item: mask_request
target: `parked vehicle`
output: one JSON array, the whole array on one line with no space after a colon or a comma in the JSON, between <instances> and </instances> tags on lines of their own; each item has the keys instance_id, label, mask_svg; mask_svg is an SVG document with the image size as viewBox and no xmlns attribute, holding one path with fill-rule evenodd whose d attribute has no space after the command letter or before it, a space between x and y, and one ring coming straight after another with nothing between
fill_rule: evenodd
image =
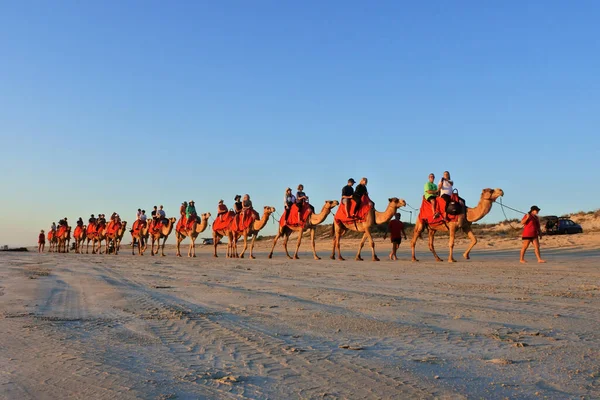
<instances>
[{"instance_id":1,"label":"parked vehicle","mask_svg":"<svg viewBox=\"0 0 600 400\"><path fill-rule=\"evenodd\" d=\"M549 217L545 217L546 221L545 227L546 233L550 235L555 234L572 234L583 233L583 230L581 226L573 221L569 218L565 217L547 216Z\"/></svg>"}]
</instances>

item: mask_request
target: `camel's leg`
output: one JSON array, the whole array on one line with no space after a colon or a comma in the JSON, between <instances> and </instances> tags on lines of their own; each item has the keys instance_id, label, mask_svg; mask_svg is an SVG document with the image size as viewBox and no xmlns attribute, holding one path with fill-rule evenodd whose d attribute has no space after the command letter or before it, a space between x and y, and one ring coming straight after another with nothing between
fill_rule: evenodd
<instances>
[{"instance_id":1,"label":"camel's leg","mask_svg":"<svg viewBox=\"0 0 600 400\"><path fill-rule=\"evenodd\" d=\"M217 252L217 247L219 239L219 236L215 233L213 233L213 242L214 252L213 257L218 257Z\"/></svg>"},{"instance_id":2,"label":"camel's leg","mask_svg":"<svg viewBox=\"0 0 600 400\"><path fill-rule=\"evenodd\" d=\"M292 256L290 256L287 245L288 245L288 242L291 235L291 232L289 232L289 235L286 231L284 238L282 245L283 245L285 253L288 258L288 259L292 259Z\"/></svg>"},{"instance_id":3,"label":"camel's leg","mask_svg":"<svg viewBox=\"0 0 600 400\"><path fill-rule=\"evenodd\" d=\"M252 235L252 240L250 245L250 249L249 251L250 253L249 258L251 259L255 259L255 256L253 254L253 249L256 238L258 236L256 232L255 234Z\"/></svg>"},{"instance_id":4,"label":"camel's leg","mask_svg":"<svg viewBox=\"0 0 600 400\"><path fill-rule=\"evenodd\" d=\"M412 240L411 241L411 245L412 261L414 262L419 261L416 257L416 244L424 228L423 224L417 223L415 226Z\"/></svg>"},{"instance_id":5,"label":"camel's leg","mask_svg":"<svg viewBox=\"0 0 600 400\"><path fill-rule=\"evenodd\" d=\"M249 234L246 232L245 231L243 235L244 243L243 249L239 256L240 258L244 258L244 255L246 251L247 247L247 241Z\"/></svg>"},{"instance_id":6,"label":"camel's leg","mask_svg":"<svg viewBox=\"0 0 600 400\"><path fill-rule=\"evenodd\" d=\"M155 240L154 236L152 236L151 249L151 255L154 256L155 254L154 252Z\"/></svg>"},{"instance_id":7,"label":"camel's leg","mask_svg":"<svg viewBox=\"0 0 600 400\"><path fill-rule=\"evenodd\" d=\"M342 237L341 230L340 232L336 232L335 241L337 249L338 256L338 260L346 260L342 257L341 250L341 235Z\"/></svg>"},{"instance_id":8,"label":"camel's leg","mask_svg":"<svg viewBox=\"0 0 600 400\"><path fill-rule=\"evenodd\" d=\"M180 250L180 245L183 239L183 234L177 233L176 234L176 255L177 257L181 257Z\"/></svg>"},{"instance_id":9,"label":"camel's leg","mask_svg":"<svg viewBox=\"0 0 600 400\"><path fill-rule=\"evenodd\" d=\"M271 259L273 255L274 249L278 240L279 239L281 235L281 231L279 231L275 237L273 243L272 248L268 256L269 259Z\"/></svg>"},{"instance_id":10,"label":"camel's leg","mask_svg":"<svg viewBox=\"0 0 600 400\"><path fill-rule=\"evenodd\" d=\"M335 230L335 225L333 225L334 229L334 231L332 235L333 239L332 240L332 253L330 257L333 260L335 260L336 251L337 243L336 244L337 238L337 233Z\"/></svg>"},{"instance_id":11,"label":"camel's leg","mask_svg":"<svg viewBox=\"0 0 600 400\"><path fill-rule=\"evenodd\" d=\"M303 230L300 230L298 236L298 238L295 252L293 258L295 259L299 259L298 254L302 239Z\"/></svg>"},{"instance_id":12,"label":"camel's leg","mask_svg":"<svg viewBox=\"0 0 600 400\"><path fill-rule=\"evenodd\" d=\"M453 250L455 242L455 236L457 228L456 224L452 223L450 223L449 228L449 251L448 262L456 262L456 261L453 256Z\"/></svg>"},{"instance_id":13,"label":"camel's leg","mask_svg":"<svg viewBox=\"0 0 600 400\"><path fill-rule=\"evenodd\" d=\"M433 229L429 229L429 248L432 253L437 261L439 262L443 261L437 254L434 247L434 240L435 232L437 232Z\"/></svg>"},{"instance_id":14,"label":"camel's leg","mask_svg":"<svg viewBox=\"0 0 600 400\"><path fill-rule=\"evenodd\" d=\"M463 255L464 259L470 259L470 252L472 249L477 243L477 239L472 231L470 226L468 227L464 227L463 229L471 241L470 245L469 246Z\"/></svg>"},{"instance_id":15,"label":"camel's leg","mask_svg":"<svg viewBox=\"0 0 600 400\"><path fill-rule=\"evenodd\" d=\"M367 232L369 231L367 230L365 230L365 231L362 238L361 239L357 253L355 257L355 259L359 261L363 261L362 257L361 256L361 252L365 242L368 238Z\"/></svg>"},{"instance_id":16,"label":"camel's leg","mask_svg":"<svg viewBox=\"0 0 600 400\"><path fill-rule=\"evenodd\" d=\"M315 260L320 260L321 258L317 255L316 251L315 242L315 236L316 230L315 228L311 228L310 231L311 240L311 244L313 252L313 256Z\"/></svg>"},{"instance_id":17,"label":"camel's leg","mask_svg":"<svg viewBox=\"0 0 600 400\"><path fill-rule=\"evenodd\" d=\"M164 237L163 239L163 243L161 249L161 256L166 256L164 252L164 249L166 242L167 237ZM160 236L158 242L159 244L160 246Z\"/></svg>"},{"instance_id":18,"label":"camel's leg","mask_svg":"<svg viewBox=\"0 0 600 400\"><path fill-rule=\"evenodd\" d=\"M190 234L190 247L188 251L188 257L196 257L195 252L195 242L196 238L193 233L191 236Z\"/></svg>"},{"instance_id":19,"label":"camel's leg","mask_svg":"<svg viewBox=\"0 0 600 400\"><path fill-rule=\"evenodd\" d=\"M367 229L365 233L368 237L372 251L372 261L380 261L380 260L376 254L375 251L375 243L370 232L371 231Z\"/></svg>"}]
</instances>

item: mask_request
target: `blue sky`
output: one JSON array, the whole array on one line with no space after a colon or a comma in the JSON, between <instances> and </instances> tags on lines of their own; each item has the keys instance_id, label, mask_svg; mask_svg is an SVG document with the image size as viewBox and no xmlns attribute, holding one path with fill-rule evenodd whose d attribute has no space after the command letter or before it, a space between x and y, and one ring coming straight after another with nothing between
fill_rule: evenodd
<instances>
[{"instance_id":1,"label":"blue sky","mask_svg":"<svg viewBox=\"0 0 600 400\"><path fill-rule=\"evenodd\" d=\"M137 208L164 204L168 214L175 213L182 200L196 199L198 211L215 213L217 201L222 197L230 207L235 193L250 193L257 208L271 204L280 210L284 188L302 183L317 208L327 199L338 199L347 178L368 176L371 196L382 209L388 197L397 196L418 207L427 175L450 170L462 197L475 204L483 187L502 187L506 204L523 210L536 203L545 215L596 209L600 193L592 173L599 170L600 68L600 2L589 1L426 2L290 1L170 2L147 1L59 2L0 2L0 163L3 179L0 213L0 244L25 245L35 243L37 232L64 215L73 221L79 216L116 211L131 222ZM484 221L490 222L504 219L499 206ZM271 223L265 234L276 231Z\"/></svg>"}]
</instances>

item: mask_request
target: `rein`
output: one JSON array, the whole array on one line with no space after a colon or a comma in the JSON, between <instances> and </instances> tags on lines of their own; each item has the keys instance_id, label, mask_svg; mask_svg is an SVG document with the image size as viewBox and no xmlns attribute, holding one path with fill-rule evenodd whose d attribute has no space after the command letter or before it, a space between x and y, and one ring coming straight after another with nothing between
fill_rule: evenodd
<instances>
[{"instance_id":1,"label":"rein","mask_svg":"<svg viewBox=\"0 0 600 400\"><path fill-rule=\"evenodd\" d=\"M499 203L501 207L506 222L507 222L509 226L515 230L519 230L522 228L513 226L512 222L510 222L508 218L504 209L506 208L508 209L522 214L525 215L526 213L516 209L510 207L503 204L502 199L502 197L499 198Z\"/></svg>"}]
</instances>

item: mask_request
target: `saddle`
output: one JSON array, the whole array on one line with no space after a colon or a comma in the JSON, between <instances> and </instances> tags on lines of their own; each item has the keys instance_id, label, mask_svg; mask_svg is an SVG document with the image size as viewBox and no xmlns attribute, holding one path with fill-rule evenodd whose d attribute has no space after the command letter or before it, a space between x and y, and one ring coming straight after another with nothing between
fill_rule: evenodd
<instances>
[{"instance_id":1,"label":"saddle","mask_svg":"<svg viewBox=\"0 0 600 400\"><path fill-rule=\"evenodd\" d=\"M231 211L228 211L227 213L217 217L213 223L212 226L214 232L221 230L227 229L233 222L236 216L235 212Z\"/></svg>"},{"instance_id":2,"label":"saddle","mask_svg":"<svg viewBox=\"0 0 600 400\"><path fill-rule=\"evenodd\" d=\"M349 216L346 211L346 207L343 203L337 210L334 219L337 222L344 223L363 222L366 218L373 205L368 195L366 194L362 196L359 210L355 213L357 202L353 199L351 199L350 214ZM356 217L352 216L356 213Z\"/></svg>"},{"instance_id":3,"label":"saddle","mask_svg":"<svg viewBox=\"0 0 600 400\"><path fill-rule=\"evenodd\" d=\"M455 189L451 196L451 199L448 205L448 213L445 212L446 206L446 200L441 197L436 197L436 212L440 215L436 218L434 218L434 214L430 203L423 197L418 219L429 225L440 225L449 222L456 221L460 215L464 214L465 210L464 201L460 198L456 189Z\"/></svg>"},{"instance_id":4,"label":"saddle","mask_svg":"<svg viewBox=\"0 0 600 400\"><path fill-rule=\"evenodd\" d=\"M287 220L286 221L284 217L280 219L280 227L287 226L305 226L308 221L310 215L312 210L307 203L304 203L300 212L300 220L298 219L299 215L299 212L297 203L295 203L291 206Z\"/></svg>"}]
</instances>

